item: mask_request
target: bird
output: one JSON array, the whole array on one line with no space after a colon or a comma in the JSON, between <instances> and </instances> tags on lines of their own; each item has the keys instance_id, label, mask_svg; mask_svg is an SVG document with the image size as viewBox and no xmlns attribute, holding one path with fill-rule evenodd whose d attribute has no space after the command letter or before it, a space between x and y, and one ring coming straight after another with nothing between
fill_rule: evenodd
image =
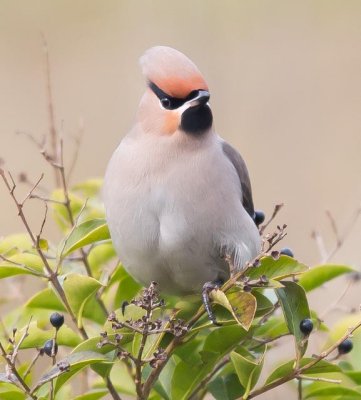
<instances>
[{"instance_id":1,"label":"bird","mask_svg":"<svg viewBox=\"0 0 361 400\"><path fill-rule=\"evenodd\" d=\"M112 241L121 262L128 273L144 286L157 281L159 292L179 296L197 293L201 295L210 320L217 324L209 299L210 290L218 288L231 277L231 269L240 270L260 253L261 238L257 227L250 180L246 164L238 151L218 135L214 127L208 86L198 67L182 52L167 46L156 46L147 50L140 59L140 65L146 81L146 90L140 101L133 126L122 140L109 161L104 178L103 197L107 221Z\"/></svg>"}]
</instances>

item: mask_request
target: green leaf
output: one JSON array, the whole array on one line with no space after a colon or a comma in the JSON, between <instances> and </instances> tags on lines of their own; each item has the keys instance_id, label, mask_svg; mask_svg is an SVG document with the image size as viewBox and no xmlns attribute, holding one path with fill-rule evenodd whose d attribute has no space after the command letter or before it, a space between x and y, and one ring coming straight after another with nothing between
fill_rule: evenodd
<instances>
[{"instance_id":1,"label":"green leaf","mask_svg":"<svg viewBox=\"0 0 361 400\"><path fill-rule=\"evenodd\" d=\"M289 330L294 336L296 349L296 354L297 360L300 360L306 351L308 339L301 331L299 327L302 320L306 318L310 318L310 312L305 292L303 288L296 283L291 281L282 281L284 288L276 289L276 293L282 308L283 313Z\"/></svg>"},{"instance_id":2,"label":"green leaf","mask_svg":"<svg viewBox=\"0 0 361 400\"><path fill-rule=\"evenodd\" d=\"M181 360L170 370L168 370L168 377L173 371L172 378L167 380L167 384L164 383L164 374L163 377L163 386L167 392L171 394L171 398L175 400L188 399L195 387L213 368L215 364L219 361L246 336L247 332L239 325L223 326L212 331L206 338L204 343L196 338L190 341L176 350L176 354ZM168 386L170 380L170 387Z\"/></svg>"},{"instance_id":3,"label":"green leaf","mask_svg":"<svg viewBox=\"0 0 361 400\"><path fill-rule=\"evenodd\" d=\"M40 249L46 252L49 250L49 245L47 240L43 238L42 237L39 241L39 245Z\"/></svg>"},{"instance_id":4,"label":"green leaf","mask_svg":"<svg viewBox=\"0 0 361 400\"><path fill-rule=\"evenodd\" d=\"M260 261L262 263L257 267L250 268L246 275L252 279L259 279L263 275L267 276L268 279L280 280L286 277L296 275L308 270L307 266L299 262L295 259L285 255L281 255L278 260L274 260L271 256L262 257Z\"/></svg>"},{"instance_id":5,"label":"green leaf","mask_svg":"<svg viewBox=\"0 0 361 400\"><path fill-rule=\"evenodd\" d=\"M54 330L52 329L47 331L43 330L38 327L35 321L30 324L29 329L29 334L22 343L20 349L34 348L38 348L42 347L47 340L53 338L54 334ZM78 345L81 341L78 335L73 332L65 323L58 332L57 339L58 346L62 345L70 347L74 347ZM16 332L16 341L19 341L20 337L24 334L25 328L24 328Z\"/></svg>"},{"instance_id":6,"label":"green leaf","mask_svg":"<svg viewBox=\"0 0 361 400\"><path fill-rule=\"evenodd\" d=\"M0 243L0 254L4 255L4 256L8 257L19 252L30 251L34 248L28 235L22 233L20 234L15 234L7 236L8 237L1 238Z\"/></svg>"},{"instance_id":7,"label":"green leaf","mask_svg":"<svg viewBox=\"0 0 361 400\"><path fill-rule=\"evenodd\" d=\"M231 373L233 374L228 374L224 376L220 376L215 379L208 384L209 391L216 400L234 400L240 398L244 393L244 388L240 385L238 377L235 373Z\"/></svg>"},{"instance_id":8,"label":"green leaf","mask_svg":"<svg viewBox=\"0 0 361 400\"><path fill-rule=\"evenodd\" d=\"M97 400L102 398L107 394L110 392L107 390L99 389L101 390L95 390L81 395L74 398L73 400Z\"/></svg>"},{"instance_id":9,"label":"green leaf","mask_svg":"<svg viewBox=\"0 0 361 400\"><path fill-rule=\"evenodd\" d=\"M88 300L93 296L94 296L98 289L102 286L100 282L94 279L84 275L76 274L70 274L65 277L63 285L65 293L71 308L77 317L78 325L80 327L82 326L82 322L81 322L85 305Z\"/></svg>"},{"instance_id":10,"label":"green leaf","mask_svg":"<svg viewBox=\"0 0 361 400\"><path fill-rule=\"evenodd\" d=\"M0 399L3 400L24 400L26 399L25 394L17 390L12 390L10 391L2 391L0 394Z\"/></svg>"},{"instance_id":11,"label":"green leaf","mask_svg":"<svg viewBox=\"0 0 361 400\"><path fill-rule=\"evenodd\" d=\"M219 304L231 312L236 321L246 330L249 330L254 318L257 306L256 298L250 293L242 291L240 288L235 288L235 289L226 293L222 292L220 289L214 290L209 294L211 298L215 303Z\"/></svg>"},{"instance_id":12,"label":"green leaf","mask_svg":"<svg viewBox=\"0 0 361 400\"><path fill-rule=\"evenodd\" d=\"M262 370L264 359L264 353L257 359L252 360L234 351L231 354L231 360L238 376L241 385L245 388L245 392L243 396L244 399L247 399L248 395L252 389L256 384L259 378L260 374Z\"/></svg>"},{"instance_id":13,"label":"green leaf","mask_svg":"<svg viewBox=\"0 0 361 400\"><path fill-rule=\"evenodd\" d=\"M320 360L317 364L303 372L303 375L311 375L336 372L341 372L341 369L336 365L324 360ZM284 377L292 373L294 366L294 359L276 368L270 375L266 380L265 384L269 384L280 378ZM300 368L306 365L312 361L314 361L314 358L303 358L300 362Z\"/></svg>"},{"instance_id":14,"label":"green leaf","mask_svg":"<svg viewBox=\"0 0 361 400\"><path fill-rule=\"evenodd\" d=\"M232 326L223 326L214 330L208 334L206 339L204 343L203 350L208 351L212 351L218 353L219 358L220 357L229 352L233 348L247 335L247 331L237 324Z\"/></svg>"},{"instance_id":15,"label":"green leaf","mask_svg":"<svg viewBox=\"0 0 361 400\"><path fill-rule=\"evenodd\" d=\"M88 255L88 262L94 278L99 279L107 263L113 259L116 255L115 251L111 242L105 242L98 245L94 246L91 250Z\"/></svg>"},{"instance_id":16,"label":"green leaf","mask_svg":"<svg viewBox=\"0 0 361 400\"><path fill-rule=\"evenodd\" d=\"M339 276L345 274L350 273L355 271L354 269L348 266L344 265L332 265L327 264L325 265L316 266L304 273L299 279L298 283L308 292Z\"/></svg>"},{"instance_id":17,"label":"green leaf","mask_svg":"<svg viewBox=\"0 0 361 400\"><path fill-rule=\"evenodd\" d=\"M86 198L92 198L97 196L100 192L103 183L102 179L98 179L94 178L95 179L90 179L75 185L71 188L71 191L79 192L81 194Z\"/></svg>"},{"instance_id":18,"label":"green leaf","mask_svg":"<svg viewBox=\"0 0 361 400\"><path fill-rule=\"evenodd\" d=\"M66 309L58 297L54 292L52 288L46 288L33 296L25 305L25 307L33 309L45 309L55 311L61 311L66 312ZM92 296L86 303L84 307L83 313L83 317L98 323L100 324L104 324L106 317L103 311L100 307L94 296Z\"/></svg>"},{"instance_id":19,"label":"green leaf","mask_svg":"<svg viewBox=\"0 0 361 400\"><path fill-rule=\"evenodd\" d=\"M257 304L257 308L255 316L258 317L263 315L270 311L271 311L274 306L272 302L262 293L258 290L254 290L253 289L252 294L256 299Z\"/></svg>"},{"instance_id":20,"label":"green leaf","mask_svg":"<svg viewBox=\"0 0 361 400\"><path fill-rule=\"evenodd\" d=\"M37 388L54 379L62 375L67 377L67 380L77 372L81 369L88 365L101 362L110 362L110 360L105 356L101 354L89 351L79 352L71 354L59 362L55 365L45 374L41 377L37 385ZM57 383L60 381L58 380L56 384L56 390L57 392L65 381L64 379L61 385ZM64 366L66 364L69 368L68 372L65 368L59 368L60 365Z\"/></svg>"},{"instance_id":21,"label":"green leaf","mask_svg":"<svg viewBox=\"0 0 361 400\"><path fill-rule=\"evenodd\" d=\"M254 336L260 337L264 339L270 339L275 338L279 336L287 334L289 331L285 321L282 317L279 317L271 316L265 323L258 327L256 327L255 331Z\"/></svg>"},{"instance_id":22,"label":"green leaf","mask_svg":"<svg viewBox=\"0 0 361 400\"><path fill-rule=\"evenodd\" d=\"M29 253L20 253L7 257L9 261L5 261L0 259L0 279L10 277L15 275L24 274L37 275L43 272L43 263L40 257L37 255Z\"/></svg>"},{"instance_id":23,"label":"green leaf","mask_svg":"<svg viewBox=\"0 0 361 400\"><path fill-rule=\"evenodd\" d=\"M361 385L361 371L343 371L343 373L347 376L354 382L358 385Z\"/></svg>"},{"instance_id":24,"label":"green leaf","mask_svg":"<svg viewBox=\"0 0 361 400\"><path fill-rule=\"evenodd\" d=\"M28 301L25 305L25 307L30 308L36 308L52 310L61 311L65 311L66 309L62 303L51 288L47 288L41 291L40 291L33 296Z\"/></svg>"},{"instance_id":25,"label":"green leaf","mask_svg":"<svg viewBox=\"0 0 361 400\"><path fill-rule=\"evenodd\" d=\"M343 398L347 397L347 399L361 399L361 393L353 389L338 385L333 384L325 387L319 388L315 390L309 392L304 398L305 400L310 398L332 396L333 399L337 396L341 396Z\"/></svg>"},{"instance_id":26,"label":"green leaf","mask_svg":"<svg viewBox=\"0 0 361 400\"><path fill-rule=\"evenodd\" d=\"M84 246L88 245L104 240L110 239L109 229L104 219L93 219L82 223L75 228L67 239L62 253L64 257L65 256Z\"/></svg>"}]
</instances>

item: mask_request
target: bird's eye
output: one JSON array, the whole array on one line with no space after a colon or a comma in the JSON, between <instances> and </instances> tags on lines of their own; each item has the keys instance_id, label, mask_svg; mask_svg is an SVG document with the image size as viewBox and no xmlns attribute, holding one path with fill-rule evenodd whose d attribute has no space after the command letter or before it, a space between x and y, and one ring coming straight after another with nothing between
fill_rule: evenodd
<instances>
[{"instance_id":1,"label":"bird's eye","mask_svg":"<svg viewBox=\"0 0 361 400\"><path fill-rule=\"evenodd\" d=\"M170 99L169 99L165 97L166 98L162 98L160 101L162 105L165 109L169 109L171 107L171 103Z\"/></svg>"}]
</instances>

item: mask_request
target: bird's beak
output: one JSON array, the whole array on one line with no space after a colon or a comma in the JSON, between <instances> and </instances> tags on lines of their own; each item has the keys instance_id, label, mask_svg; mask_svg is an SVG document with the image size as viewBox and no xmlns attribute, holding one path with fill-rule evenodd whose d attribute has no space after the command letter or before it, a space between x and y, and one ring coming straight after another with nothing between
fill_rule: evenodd
<instances>
[{"instance_id":1,"label":"bird's beak","mask_svg":"<svg viewBox=\"0 0 361 400\"><path fill-rule=\"evenodd\" d=\"M206 104L209 100L210 96L209 92L205 90L199 90L198 93L197 97L194 98L188 102L186 103L191 107L199 105L203 105Z\"/></svg>"}]
</instances>

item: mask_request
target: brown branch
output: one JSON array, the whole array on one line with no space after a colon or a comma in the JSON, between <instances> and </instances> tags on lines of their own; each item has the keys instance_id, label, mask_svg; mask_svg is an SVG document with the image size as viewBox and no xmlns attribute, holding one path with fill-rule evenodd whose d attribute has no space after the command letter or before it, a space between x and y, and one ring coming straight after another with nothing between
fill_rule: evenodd
<instances>
[{"instance_id":1,"label":"brown branch","mask_svg":"<svg viewBox=\"0 0 361 400\"><path fill-rule=\"evenodd\" d=\"M275 218L281 209L284 205L285 204L281 203L276 205L275 206L273 212L271 216L267 222L260 228L260 235L262 235L265 230Z\"/></svg>"},{"instance_id":2,"label":"brown branch","mask_svg":"<svg viewBox=\"0 0 361 400\"><path fill-rule=\"evenodd\" d=\"M7 365L11 375L12 374L16 377L16 381L13 380L10 375L10 380L17 386L24 391L24 393L34 400L38 400L37 396L32 393L30 387L26 383L17 370L16 365L16 361L20 347L23 342L28 335L28 333L32 317L31 317L26 327L24 332L19 341L15 346L11 353L7 355L6 351L1 342L0 343L0 351L3 357L7 364ZM13 335L15 337L15 329Z\"/></svg>"},{"instance_id":3,"label":"brown branch","mask_svg":"<svg viewBox=\"0 0 361 400\"><path fill-rule=\"evenodd\" d=\"M79 129L78 134L74 137L75 143L75 147L72 159L71 160L68 170L67 176L67 180L69 183L72 174L73 172L78 159L80 147L84 133L84 125L83 120L79 120Z\"/></svg>"},{"instance_id":4,"label":"brown branch","mask_svg":"<svg viewBox=\"0 0 361 400\"><path fill-rule=\"evenodd\" d=\"M58 133L56 128L54 107L52 90L51 79L50 59L49 54L48 45L44 34L42 34L42 39L45 62L46 90L48 111L49 123L49 130L51 145L51 157L54 162L56 162L58 158L57 151L57 145ZM58 186L60 182L60 178L58 172L54 169L55 179L56 185Z\"/></svg>"},{"instance_id":5,"label":"brown branch","mask_svg":"<svg viewBox=\"0 0 361 400\"><path fill-rule=\"evenodd\" d=\"M309 369L328 356L335 350L336 350L341 343L352 335L352 333L358 329L361 325L361 320L357 324L347 330L345 334L325 351L321 353L308 363L302 367L299 367L295 369L288 374L262 387L251 392L247 398L250 399L262 394L291 380L297 379L303 375Z\"/></svg>"},{"instance_id":6,"label":"brown branch","mask_svg":"<svg viewBox=\"0 0 361 400\"><path fill-rule=\"evenodd\" d=\"M197 399L196 395L205 389L207 385L216 375L224 366L230 362L230 357L226 355L219 363L215 365L214 369L199 383L192 392L190 396L189 395L189 400L195 400Z\"/></svg>"},{"instance_id":7,"label":"brown branch","mask_svg":"<svg viewBox=\"0 0 361 400\"><path fill-rule=\"evenodd\" d=\"M47 273L47 278L51 283L54 289L59 295L71 318L75 325L78 329L83 339L87 339L88 337L83 327L78 326L76 317L71 308L67 299L64 291L59 281L56 273L52 269L44 253L40 247L38 241L30 227L28 222L23 211L23 206L17 199L14 192L16 187L15 181L13 179L10 173L9 174L12 184L10 184L3 170L0 168L0 174L8 190L11 197L17 208L19 216L32 242L35 249L42 261Z\"/></svg>"}]
</instances>

